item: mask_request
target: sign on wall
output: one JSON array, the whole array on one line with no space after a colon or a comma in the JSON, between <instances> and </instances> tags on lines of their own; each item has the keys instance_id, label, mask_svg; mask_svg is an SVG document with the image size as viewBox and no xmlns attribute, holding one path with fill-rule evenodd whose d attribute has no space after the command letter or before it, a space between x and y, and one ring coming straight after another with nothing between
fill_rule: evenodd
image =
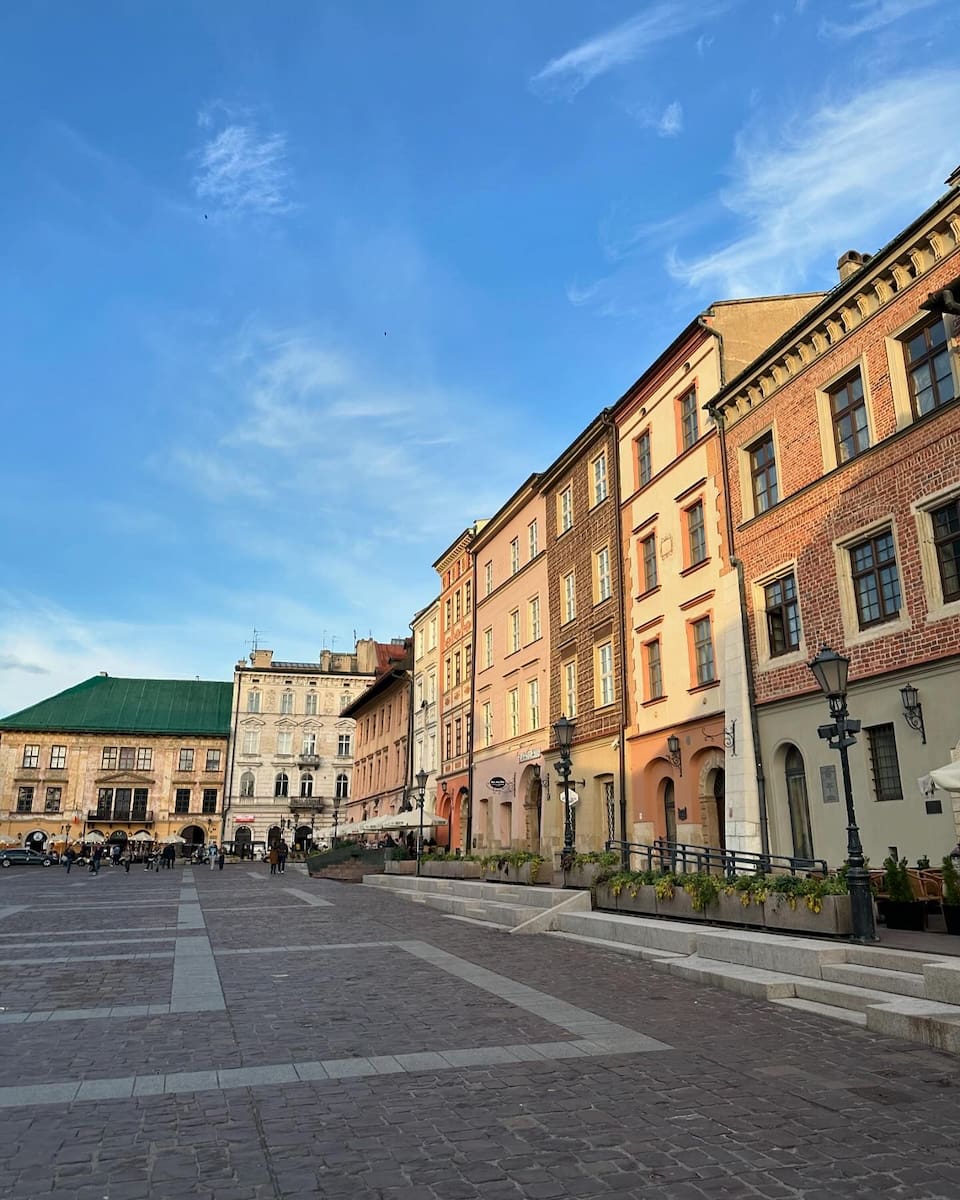
<instances>
[{"instance_id":1,"label":"sign on wall","mask_svg":"<svg viewBox=\"0 0 960 1200\"><path fill-rule=\"evenodd\" d=\"M821 788L823 803L839 803L839 792L837 776L837 770L835 765L820 766Z\"/></svg>"}]
</instances>

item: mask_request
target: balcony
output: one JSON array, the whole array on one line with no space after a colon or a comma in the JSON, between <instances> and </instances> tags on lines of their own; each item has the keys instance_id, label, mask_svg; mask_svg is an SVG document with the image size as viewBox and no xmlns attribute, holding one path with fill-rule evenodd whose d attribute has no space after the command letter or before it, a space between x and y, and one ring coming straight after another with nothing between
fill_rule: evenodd
<instances>
[{"instance_id":1,"label":"balcony","mask_svg":"<svg viewBox=\"0 0 960 1200\"><path fill-rule=\"evenodd\" d=\"M323 765L323 760L319 755L310 753L301 753L297 758L298 765L302 768L321 768Z\"/></svg>"},{"instance_id":2,"label":"balcony","mask_svg":"<svg viewBox=\"0 0 960 1200\"><path fill-rule=\"evenodd\" d=\"M324 808L325 802L323 798L318 796L312 796L310 797L301 797L290 799L287 806L289 810L304 813L314 812L315 813L321 812Z\"/></svg>"},{"instance_id":3,"label":"balcony","mask_svg":"<svg viewBox=\"0 0 960 1200\"><path fill-rule=\"evenodd\" d=\"M98 810L87 810L86 817L87 822L101 822L121 825L126 824L153 824L156 818L154 810L142 810L124 815L116 813L112 814Z\"/></svg>"}]
</instances>

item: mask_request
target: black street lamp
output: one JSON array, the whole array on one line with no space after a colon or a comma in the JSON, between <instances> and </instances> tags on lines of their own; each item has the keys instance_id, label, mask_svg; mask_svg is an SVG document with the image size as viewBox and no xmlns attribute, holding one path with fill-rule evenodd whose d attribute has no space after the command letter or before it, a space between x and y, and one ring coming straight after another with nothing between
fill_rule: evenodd
<instances>
[{"instance_id":1,"label":"black street lamp","mask_svg":"<svg viewBox=\"0 0 960 1200\"><path fill-rule=\"evenodd\" d=\"M877 941L873 900L855 813L848 757L848 747L855 744L861 721L849 718L846 700L849 660L828 647L823 647L809 666L827 700L833 724L818 726L818 736L840 753L847 821L847 883L851 902L852 940L860 943Z\"/></svg>"},{"instance_id":2,"label":"black street lamp","mask_svg":"<svg viewBox=\"0 0 960 1200\"><path fill-rule=\"evenodd\" d=\"M339 818L340 796L335 793L333 804L333 835L331 845L331 849L336 848L337 840Z\"/></svg>"},{"instance_id":3,"label":"black street lamp","mask_svg":"<svg viewBox=\"0 0 960 1200\"><path fill-rule=\"evenodd\" d=\"M570 751L575 727L575 721L568 719L564 714L553 725L561 760L554 766L562 780L564 805L564 835L561 865L563 870L569 870L572 865L575 851L574 844L569 791L572 768Z\"/></svg>"},{"instance_id":4,"label":"black street lamp","mask_svg":"<svg viewBox=\"0 0 960 1200\"><path fill-rule=\"evenodd\" d=\"M419 877L421 871L421 866L423 839L423 827L425 792L428 776L427 771L422 768L416 775L417 797L417 803L419 810L419 828L417 844L416 873Z\"/></svg>"}]
</instances>

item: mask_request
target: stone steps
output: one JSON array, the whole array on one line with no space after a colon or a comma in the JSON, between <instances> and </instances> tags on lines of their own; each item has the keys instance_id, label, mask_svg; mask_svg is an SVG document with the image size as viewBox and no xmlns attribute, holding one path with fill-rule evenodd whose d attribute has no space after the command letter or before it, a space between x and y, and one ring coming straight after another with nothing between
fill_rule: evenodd
<instances>
[{"instance_id":1,"label":"stone steps","mask_svg":"<svg viewBox=\"0 0 960 1200\"><path fill-rule=\"evenodd\" d=\"M867 1019L865 1012L841 1008L808 1000L796 998L780 998L771 1000L771 1003L810 1013L814 1015L842 1021L866 1029Z\"/></svg>"},{"instance_id":2,"label":"stone steps","mask_svg":"<svg viewBox=\"0 0 960 1200\"><path fill-rule=\"evenodd\" d=\"M589 897L584 893L538 886L515 886L479 881L457 881L428 877L377 875L364 877L364 883L436 909L448 916L464 919L493 928L510 931L531 922L538 927L535 917L548 915L557 905L581 905L589 909Z\"/></svg>"},{"instance_id":3,"label":"stone steps","mask_svg":"<svg viewBox=\"0 0 960 1200\"><path fill-rule=\"evenodd\" d=\"M846 984L858 989L875 989L881 992L924 998L924 975L880 967L850 963L828 963L821 966L821 979L840 984Z\"/></svg>"}]
</instances>

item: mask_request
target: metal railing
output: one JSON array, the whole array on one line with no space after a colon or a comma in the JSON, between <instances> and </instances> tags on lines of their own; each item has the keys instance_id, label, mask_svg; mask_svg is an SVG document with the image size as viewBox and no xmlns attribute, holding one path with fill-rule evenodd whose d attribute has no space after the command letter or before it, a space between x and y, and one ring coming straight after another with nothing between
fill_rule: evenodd
<instances>
[{"instance_id":1,"label":"metal railing","mask_svg":"<svg viewBox=\"0 0 960 1200\"><path fill-rule=\"evenodd\" d=\"M827 874L829 870L826 860L757 853L724 848L693 845L658 839L649 844L607 840L605 850L618 852L623 862L631 869L681 874L692 873L722 874L731 877L741 874L765 874L788 873L793 875L814 873Z\"/></svg>"}]
</instances>

